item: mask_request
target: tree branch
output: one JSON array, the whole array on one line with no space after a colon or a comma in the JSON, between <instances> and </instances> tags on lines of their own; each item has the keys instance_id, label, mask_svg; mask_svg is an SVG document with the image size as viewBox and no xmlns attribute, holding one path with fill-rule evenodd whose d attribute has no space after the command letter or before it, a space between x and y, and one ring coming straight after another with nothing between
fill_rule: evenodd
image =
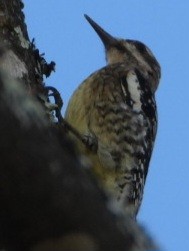
<instances>
[{"instance_id":1,"label":"tree branch","mask_svg":"<svg viewBox=\"0 0 189 251\"><path fill-rule=\"evenodd\" d=\"M116 250L143 251L155 249L154 243L136 223L124 217L112 207L110 202L99 188L96 183L81 164L72 144L66 137L65 132L51 124L40 104L33 94L44 93L43 74L48 75L51 70L52 63L48 64L29 40L22 10L23 5L20 0L0 0L0 116L1 120L0 127L0 157L1 161L0 168L0 248L10 251L25 250L40 251L57 250L74 251L112 251Z\"/></svg>"}]
</instances>

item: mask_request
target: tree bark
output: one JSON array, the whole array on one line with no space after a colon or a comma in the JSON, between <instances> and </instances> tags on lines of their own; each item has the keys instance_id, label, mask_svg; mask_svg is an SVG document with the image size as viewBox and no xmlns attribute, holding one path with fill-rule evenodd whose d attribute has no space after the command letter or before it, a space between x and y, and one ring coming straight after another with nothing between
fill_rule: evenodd
<instances>
[{"instance_id":1,"label":"tree bark","mask_svg":"<svg viewBox=\"0 0 189 251\"><path fill-rule=\"evenodd\" d=\"M23 3L19 0L0 0L0 131L0 240L0 248L9 251L23 250L42 251L54 250L69 251L118 251L138 251L157 250L154 243L137 223L124 217L113 208L110 202L99 188L85 167L82 166L71 142L67 138L64 130L60 127L53 125L46 115L43 105L36 99L36 95L46 94L43 82L43 75L49 76L53 69L54 63L47 64L45 60L29 39L23 13Z\"/></svg>"}]
</instances>

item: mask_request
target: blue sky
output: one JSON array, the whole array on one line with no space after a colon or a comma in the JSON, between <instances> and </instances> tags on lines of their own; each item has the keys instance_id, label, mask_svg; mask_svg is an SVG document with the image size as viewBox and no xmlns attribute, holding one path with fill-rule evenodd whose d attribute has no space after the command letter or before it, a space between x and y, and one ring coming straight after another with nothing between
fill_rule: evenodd
<instances>
[{"instance_id":1,"label":"blue sky","mask_svg":"<svg viewBox=\"0 0 189 251\"><path fill-rule=\"evenodd\" d=\"M162 78L156 96L159 118L158 133L145 189L144 199L139 216L139 220L149 231L165 251L182 251L189 250L189 197L188 193L189 187L189 120L188 116L189 88L188 72L189 64L188 60L189 54L189 17L188 13L189 7L189 2L185 0L179 1L171 0L98 0L94 1L80 0L56 0L41 0L35 1L25 0L25 12L30 38L35 38L37 46L41 52L45 52L47 61L54 60L57 65L55 74L46 81L46 85L54 85L61 93L65 107L73 91L89 74L105 65L104 52L102 44L96 34L84 18L83 13L87 14L114 36L140 40L149 46L156 56L162 66Z\"/></svg>"}]
</instances>

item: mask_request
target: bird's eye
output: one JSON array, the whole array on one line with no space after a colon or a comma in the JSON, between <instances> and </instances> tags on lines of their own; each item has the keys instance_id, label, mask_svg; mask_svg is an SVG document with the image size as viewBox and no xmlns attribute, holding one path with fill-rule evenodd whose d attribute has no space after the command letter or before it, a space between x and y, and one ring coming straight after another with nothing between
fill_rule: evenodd
<instances>
[{"instance_id":1,"label":"bird's eye","mask_svg":"<svg viewBox=\"0 0 189 251\"><path fill-rule=\"evenodd\" d=\"M124 48L123 44L119 43L117 44L116 45L116 49L120 51L121 52L125 52L125 46Z\"/></svg>"}]
</instances>

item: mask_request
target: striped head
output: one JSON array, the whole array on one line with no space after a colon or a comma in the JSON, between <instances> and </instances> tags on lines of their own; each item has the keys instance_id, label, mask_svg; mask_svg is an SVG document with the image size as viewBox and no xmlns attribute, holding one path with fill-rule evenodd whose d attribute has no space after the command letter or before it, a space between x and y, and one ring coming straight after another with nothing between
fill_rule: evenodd
<instances>
[{"instance_id":1,"label":"striped head","mask_svg":"<svg viewBox=\"0 0 189 251\"><path fill-rule=\"evenodd\" d=\"M158 86L161 74L160 66L158 62L153 54L149 48L141 42L139 41L127 39L119 39L112 36L103 29L87 15L84 16L99 36L103 43L105 47L107 64L124 63L129 67L139 70L145 79L150 83L151 92L155 92Z\"/></svg>"}]
</instances>

